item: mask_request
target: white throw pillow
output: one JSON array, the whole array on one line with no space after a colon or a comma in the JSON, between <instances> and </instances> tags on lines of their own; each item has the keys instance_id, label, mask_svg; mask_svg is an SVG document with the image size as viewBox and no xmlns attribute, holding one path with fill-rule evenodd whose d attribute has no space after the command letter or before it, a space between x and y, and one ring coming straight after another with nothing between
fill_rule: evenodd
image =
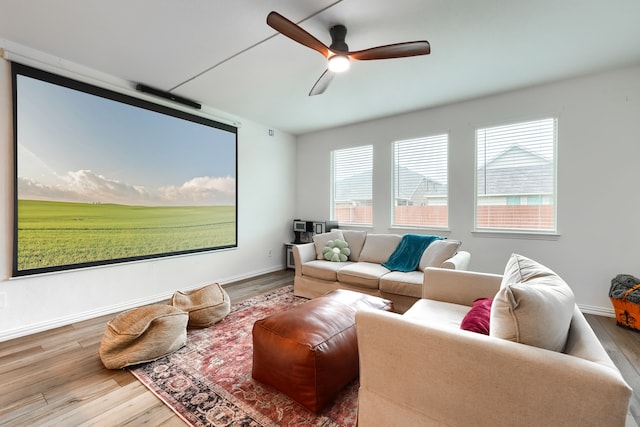
<instances>
[{"instance_id":1,"label":"white throw pillow","mask_svg":"<svg viewBox=\"0 0 640 427\"><path fill-rule=\"evenodd\" d=\"M419 270L423 271L428 267L440 267L447 260L456 254L461 244L461 242L457 240L450 240L436 240L431 243L424 252L418 266Z\"/></svg>"},{"instance_id":2,"label":"white throw pillow","mask_svg":"<svg viewBox=\"0 0 640 427\"><path fill-rule=\"evenodd\" d=\"M506 266L500 290L494 298L491 309L490 324L490 335L496 337L537 347L560 352L564 349L575 305L575 297L569 286L553 271L537 262L518 254L513 254Z\"/></svg>"},{"instance_id":3,"label":"white throw pillow","mask_svg":"<svg viewBox=\"0 0 640 427\"><path fill-rule=\"evenodd\" d=\"M316 254L316 259L320 260L324 260L323 249L328 241L338 239L345 240L343 234L341 230L334 230L328 233L318 234L313 235L313 241L315 246Z\"/></svg>"},{"instance_id":4,"label":"white throw pillow","mask_svg":"<svg viewBox=\"0 0 640 427\"><path fill-rule=\"evenodd\" d=\"M391 234L367 234L360 256L359 261L375 263L381 264L387 261L398 245L401 239L401 235Z\"/></svg>"},{"instance_id":5,"label":"white throw pillow","mask_svg":"<svg viewBox=\"0 0 640 427\"><path fill-rule=\"evenodd\" d=\"M359 261L360 254L364 245L367 233L366 231L348 230L341 230L344 236L344 239L347 243L351 252L349 256L349 260L355 262Z\"/></svg>"}]
</instances>

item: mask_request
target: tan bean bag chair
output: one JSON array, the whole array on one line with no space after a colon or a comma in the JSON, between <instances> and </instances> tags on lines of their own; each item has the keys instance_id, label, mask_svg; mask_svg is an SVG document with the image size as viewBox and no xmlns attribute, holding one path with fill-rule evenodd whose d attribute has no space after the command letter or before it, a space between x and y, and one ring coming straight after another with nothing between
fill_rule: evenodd
<instances>
[{"instance_id":1,"label":"tan bean bag chair","mask_svg":"<svg viewBox=\"0 0 640 427\"><path fill-rule=\"evenodd\" d=\"M230 299L227 293L217 282L191 291L176 291L169 301L169 304L182 310L189 314L189 319L188 326L201 328L210 326L222 320L230 311Z\"/></svg>"},{"instance_id":2,"label":"tan bean bag chair","mask_svg":"<svg viewBox=\"0 0 640 427\"><path fill-rule=\"evenodd\" d=\"M102 339L99 351L100 358L105 366L110 369L117 369L140 363L152 361L177 350L185 345L187 337L188 314L175 307L157 304L131 309L118 315L108 323Z\"/></svg>"}]
</instances>

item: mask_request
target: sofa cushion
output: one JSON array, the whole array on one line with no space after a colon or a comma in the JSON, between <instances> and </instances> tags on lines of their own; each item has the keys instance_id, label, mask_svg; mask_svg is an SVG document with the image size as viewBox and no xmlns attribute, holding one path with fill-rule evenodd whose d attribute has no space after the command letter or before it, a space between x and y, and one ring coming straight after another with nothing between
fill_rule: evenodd
<instances>
[{"instance_id":1,"label":"sofa cushion","mask_svg":"<svg viewBox=\"0 0 640 427\"><path fill-rule=\"evenodd\" d=\"M351 252L349 256L349 260L355 262L359 261L360 255L365 242L367 231L349 230L341 230L343 234L344 239L347 243L349 247Z\"/></svg>"},{"instance_id":2,"label":"sofa cushion","mask_svg":"<svg viewBox=\"0 0 640 427\"><path fill-rule=\"evenodd\" d=\"M307 276L323 280L332 281L337 281L337 271L347 265L352 263L348 261L344 262L331 262L323 260L315 260L304 263L301 268L303 276Z\"/></svg>"},{"instance_id":3,"label":"sofa cushion","mask_svg":"<svg viewBox=\"0 0 640 427\"><path fill-rule=\"evenodd\" d=\"M486 335L489 335L490 331L490 319L491 307L493 299L491 298L480 298L475 300L471 308L462 321L460 327L461 329Z\"/></svg>"},{"instance_id":4,"label":"sofa cushion","mask_svg":"<svg viewBox=\"0 0 640 427\"><path fill-rule=\"evenodd\" d=\"M553 271L537 262L518 254L513 254L506 266L500 290L494 298L491 310L490 325L491 323L490 335L495 337L556 351L563 351L574 311L575 301L573 293L567 284Z\"/></svg>"},{"instance_id":5,"label":"sofa cushion","mask_svg":"<svg viewBox=\"0 0 640 427\"><path fill-rule=\"evenodd\" d=\"M423 271L428 267L440 267L447 260L456 254L462 242L458 240L451 240L447 239L445 240L437 240L431 243L424 252L420 260L418 268Z\"/></svg>"},{"instance_id":6,"label":"sofa cushion","mask_svg":"<svg viewBox=\"0 0 640 427\"><path fill-rule=\"evenodd\" d=\"M427 299L418 299L403 315L403 317L417 322L423 324L443 326L458 330L463 319L470 307L463 305Z\"/></svg>"},{"instance_id":7,"label":"sofa cushion","mask_svg":"<svg viewBox=\"0 0 640 427\"><path fill-rule=\"evenodd\" d=\"M341 283L353 285L364 288L377 289L379 288L379 278L391 271L389 270L379 264L361 261L359 262L350 264L338 270L337 275L338 279Z\"/></svg>"},{"instance_id":8,"label":"sofa cushion","mask_svg":"<svg viewBox=\"0 0 640 427\"><path fill-rule=\"evenodd\" d=\"M401 239L401 235L391 234L367 234L362 250L360 254L359 261L380 264L387 261L398 245Z\"/></svg>"},{"instance_id":9,"label":"sofa cushion","mask_svg":"<svg viewBox=\"0 0 640 427\"><path fill-rule=\"evenodd\" d=\"M343 234L341 230L334 230L328 233L316 234L313 236L313 240L316 252L316 259L320 260L324 260L323 248L326 246L328 241L337 239L344 240Z\"/></svg>"},{"instance_id":10,"label":"sofa cushion","mask_svg":"<svg viewBox=\"0 0 640 427\"><path fill-rule=\"evenodd\" d=\"M403 272L393 271L379 278L379 287L381 291L398 295L403 295L421 299L422 293L422 286L425 274L420 271Z\"/></svg>"}]
</instances>

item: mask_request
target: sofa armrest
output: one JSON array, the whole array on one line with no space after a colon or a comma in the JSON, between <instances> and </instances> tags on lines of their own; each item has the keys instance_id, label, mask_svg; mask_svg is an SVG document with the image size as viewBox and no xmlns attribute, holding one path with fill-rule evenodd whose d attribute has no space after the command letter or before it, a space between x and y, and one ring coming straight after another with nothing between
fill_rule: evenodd
<instances>
[{"instance_id":1,"label":"sofa armrest","mask_svg":"<svg viewBox=\"0 0 640 427\"><path fill-rule=\"evenodd\" d=\"M302 264L316 259L315 243L308 243L306 244L299 244L293 245L293 251L295 270L295 276L302 276L301 268Z\"/></svg>"},{"instance_id":2,"label":"sofa armrest","mask_svg":"<svg viewBox=\"0 0 640 427\"><path fill-rule=\"evenodd\" d=\"M440 267L441 268L460 270L467 270L470 260L470 253L466 251L458 251L454 256L444 261Z\"/></svg>"},{"instance_id":3,"label":"sofa armrest","mask_svg":"<svg viewBox=\"0 0 640 427\"><path fill-rule=\"evenodd\" d=\"M471 306L474 300L483 297L494 297L498 291L502 280L502 275L428 267L424 273L422 292L422 298L464 305Z\"/></svg>"},{"instance_id":4,"label":"sofa armrest","mask_svg":"<svg viewBox=\"0 0 640 427\"><path fill-rule=\"evenodd\" d=\"M617 370L572 356L441 325L425 325L397 314L370 310L355 313L360 363L360 384L358 408L358 422L361 427L373 426L442 425L455 426L482 425L511 425L526 426L557 425L593 425L624 426L631 391Z\"/></svg>"}]
</instances>

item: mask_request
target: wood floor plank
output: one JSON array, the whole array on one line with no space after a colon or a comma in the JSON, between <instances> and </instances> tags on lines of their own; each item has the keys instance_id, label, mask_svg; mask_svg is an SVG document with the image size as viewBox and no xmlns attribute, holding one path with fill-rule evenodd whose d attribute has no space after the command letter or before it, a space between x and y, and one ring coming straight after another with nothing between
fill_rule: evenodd
<instances>
[{"instance_id":1,"label":"wood floor plank","mask_svg":"<svg viewBox=\"0 0 640 427\"><path fill-rule=\"evenodd\" d=\"M150 406L145 412L135 411L136 415L120 425L124 426L129 426L133 427L144 426L166 426L183 427L187 424L179 417L166 405L163 402L156 398L156 402L154 406Z\"/></svg>"},{"instance_id":2,"label":"wood floor plank","mask_svg":"<svg viewBox=\"0 0 640 427\"><path fill-rule=\"evenodd\" d=\"M38 393L37 394L13 401L5 406L0 407L0 425L4 426L7 425L19 425L18 419L32 413L37 413L45 409L48 404L46 400L42 394Z\"/></svg>"},{"instance_id":3,"label":"wood floor plank","mask_svg":"<svg viewBox=\"0 0 640 427\"><path fill-rule=\"evenodd\" d=\"M40 347L32 347L23 350L15 354L22 357L12 357L6 356L0 360L0 377L5 381L9 381L10 376L20 377L25 370L34 370L38 369L37 363L45 364L47 359L55 358L61 355L70 353L80 348L78 342L70 342L47 351Z\"/></svg>"},{"instance_id":4,"label":"wood floor plank","mask_svg":"<svg viewBox=\"0 0 640 427\"><path fill-rule=\"evenodd\" d=\"M40 407L36 408L32 407L16 416L13 421L19 425L37 425L48 422L48 418L53 417L57 414L63 414L84 407L89 401L101 399L107 393L119 390L121 387L113 380L107 381L85 381L85 383L73 382L66 384L62 387L49 391L43 398L46 408ZM44 417L41 409L46 409L46 414Z\"/></svg>"},{"instance_id":5,"label":"wood floor plank","mask_svg":"<svg viewBox=\"0 0 640 427\"><path fill-rule=\"evenodd\" d=\"M50 408L67 405L67 406L80 405L94 399L100 399L106 393L118 390L122 387L112 379L97 380L93 377L85 377L77 380L62 384L58 387L51 389L43 394Z\"/></svg>"},{"instance_id":6,"label":"wood floor plank","mask_svg":"<svg viewBox=\"0 0 640 427\"><path fill-rule=\"evenodd\" d=\"M634 354L630 360L624 350L634 346L633 342L638 338L633 331L624 330L615 324L615 320L613 319L600 316L586 315L587 320L605 349L629 386L634 390L630 401L629 410L630 416L640 425L640 377L638 369L638 365L634 365L634 360L638 360ZM620 334L621 331L626 333Z\"/></svg>"},{"instance_id":7,"label":"wood floor plank","mask_svg":"<svg viewBox=\"0 0 640 427\"><path fill-rule=\"evenodd\" d=\"M49 358L45 355L42 359L34 360L31 364L17 368L9 372L3 373L1 377L4 385L14 392L23 388L30 386L51 388L61 381L67 381L72 380L83 374L82 368L87 368L95 364L95 352L77 345L64 352L65 360L60 360L57 364L53 364L49 361L55 356L55 352L51 352ZM4 398L0 396L0 403Z\"/></svg>"},{"instance_id":8,"label":"wood floor plank","mask_svg":"<svg viewBox=\"0 0 640 427\"><path fill-rule=\"evenodd\" d=\"M49 339L73 330L71 325L65 326L46 331L41 332L16 339L3 342L0 342L0 357L8 353L13 353L29 347L40 346Z\"/></svg>"},{"instance_id":9,"label":"wood floor plank","mask_svg":"<svg viewBox=\"0 0 640 427\"><path fill-rule=\"evenodd\" d=\"M10 352L0 357L0 367L12 365L19 366L25 363L24 361L32 356L40 357L45 350L40 346L34 346L30 347L22 348L14 352Z\"/></svg>"},{"instance_id":10,"label":"wood floor plank","mask_svg":"<svg viewBox=\"0 0 640 427\"><path fill-rule=\"evenodd\" d=\"M110 371L109 376L121 386L127 385L133 382L138 382L137 378L131 374L129 370L125 369L120 370L116 370Z\"/></svg>"},{"instance_id":11,"label":"wood floor plank","mask_svg":"<svg viewBox=\"0 0 640 427\"><path fill-rule=\"evenodd\" d=\"M45 341L40 343L43 349L47 350L50 349L55 348L66 343L72 342L79 344L79 340L86 340L90 337L102 336L104 332L106 324L100 325L94 325L84 328L80 328L74 327L67 332L51 336Z\"/></svg>"},{"instance_id":12,"label":"wood floor plank","mask_svg":"<svg viewBox=\"0 0 640 427\"><path fill-rule=\"evenodd\" d=\"M95 418L127 402L131 401L142 394L146 389L142 384L131 383L131 384L103 394L99 399L93 399L88 401L82 405L71 405L68 407L57 408L49 414L44 417L37 418L27 421L35 423L35 425L58 426L78 426L89 422ZM118 425L116 419L112 425ZM116 418L116 413L111 413Z\"/></svg>"},{"instance_id":13,"label":"wood floor plank","mask_svg":"<svg viewBox=\"0 0 640 427\"><path fill-rule=\"evenodd\" d=\"M599 317L599 321L607 330L612 339L618 346L625 356L637 370L640 369L640 332L624 328L617 325L615 319L604 317Z\"/></svg>"},{"instance_id":14,"label":"wood floor plank","mask_svg":"<svg viewBox=\"0 0 640 427\"><path fill-rule=\"evenodd\" d=\"M149 392L143 393L137 390L138 385L136 384L136 394L130 399L111 406L106 410L98 415L84 421L76 425L86 426L139 425L156 425L155 420L157 416L163 422L166 418L175 416L175 414L155 396ZM90 412L97 413L100 409ZM154 416L155 412L159 415ZM89 405L86 409L90 409ZM164 412L165 408L168 412Z\"/></svg>"}]
</instances>

